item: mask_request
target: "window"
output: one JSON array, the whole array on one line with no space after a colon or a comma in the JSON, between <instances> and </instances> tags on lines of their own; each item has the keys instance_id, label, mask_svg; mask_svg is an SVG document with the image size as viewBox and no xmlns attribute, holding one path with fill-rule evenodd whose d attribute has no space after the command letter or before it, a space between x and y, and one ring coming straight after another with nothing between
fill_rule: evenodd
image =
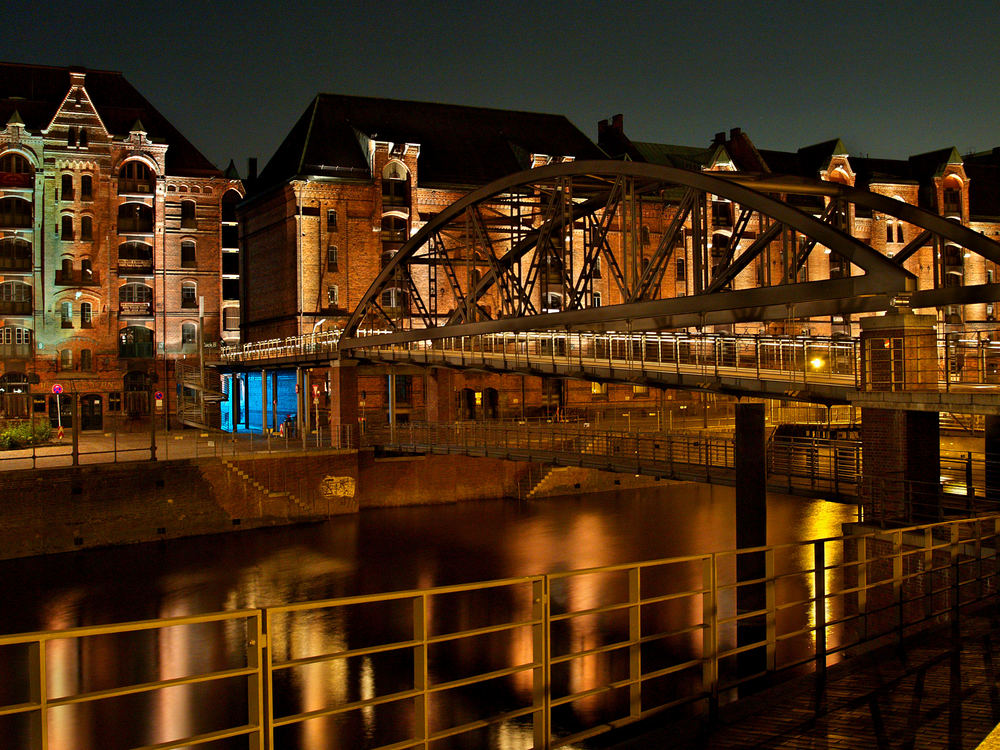
<instances>
[{"instance_id":1,"label":"window","mask_svg":"<svg viewBox=\"0 0 1000 750\"><path fill-rule=\"evenodd\" d=\"M339 287L336 285L330 285L328 288L328 307L335 308L339 307Z\"/></svg>"},{"instance_id":2,"label":"window","mask_svg":"<svg viewBox=\"0 0 1000 750\"><path fill-rule=\"evenodd\" d=\"M85 201L89 201L93 199L93 179L91 175L83 175L81 178L81 199Z\"/></svg>"},{"instance_id":3,"label":"window","mask_svg":"<svg viewBox=\"0 0 1000 750\"><path fill-rule=\"evenodd\" d=\"M71 301L63 301L60 306L61 326L63 328L73 328L73 306Z\"/></svg>"},{"instance_id":4,"label":"window","mask_svg":"<svg viewBox=\"0 0 1000 750\"><path fill-rule=\"evenodd\" d=\"M650 236L650 232L649 227L645 225L641 227L641 243L643 246L647 246L651 244Z\"/></svg>"},{"instance_id":5,"label":"window","mask_svg":"<svg viewBox=\"0 0 1000 750\"><path fill-rule=\"evenodd\" d=\"M333 232L337 231L337 213L336 209L327 209L327 232Z\"/></svg>"},{"instance_id":6,"label":"window","mask_svg":"<svg viewBox=\"0 0 1000 750\"><path fill-rule=\"evenodd\" d=\"M93 369L92 356L92 351L89 349L83 349L80 353L80 370L86 371L90 371Z\"/></svg>"},{"instance_id":7,"label":"window","mask_svg":"<svg viewBox=\"0 0 1000 750\"><path fill-rule=\"evenodd\" d=\"M93 275L92 262L90 258L85 258L81 260L81 283L89 283L93 281Z\"/></svg>"},{"instance_id":8,"label":"window","mask_svg":"<svg viewBox=\"0 0 1000 750\"><path fill-rule=\"evenodd\" d=\"M77 144L77 131L75 127L70 127L67 131L67 146L71 148L75 148Z\"/></svg>"},{"instance_id":9,"label":"window","mask_svg":"<svg viewBox=\"0 0 1000 750\"><path fill-rule=\"evenodd\" d=\"M195 308L198 306L197 295L197 286L195 282L191 281L184 281L181 286L181 308Z\"/></svg>"},{"instance_id":10,"label":"window","mask_svg":"<svg viewBox=\"0 0 1000 750\"><path fill-rule=\"evenodd\" d=\"M712 213L713 225L717 227L728 227L732 225L732 205L729 201L721 200L712 200Z\"/></svg>"},{"instance_id":11,"label":"window","mask_svg":"<svg viewBox=\"0 0 1000 750\"><path fill-rule=\"evenodd\" d=\"M896 226L896 232L897 236L896 239L898 243L904 243L904 235L902 222L898 222Z\"/></svg>"},{"instance_id":12,"label":"window","mask_svg":"<svg viewBox=\"0 0 1000 750\"><path fill-rule=\"evenodd\" d=\"M27 241L19 238L9 237L0 240L0 272L7 271L31 271L31 244Z\"/></svg>"},{"instance_id":13,"label":"window","mask_svg":"<svg viewBox=\"0 0 1000 750\"><path fill-rule=\"evenodd\" d=\"M33 169L28 160L18 153L10 152L0 157L0 173L33 176ZM18 182L17 186L26 187L31 187L31 181L19 181L13 180L10 182Z\"/></svg>"},{"instance_id":14,"label":"window","mask_svg":"<svg viewBox=\"0 0 1000 750\"><path fill-rule=\"evenodd\" d=\"M118 233L153 233L153 212L151 207L140 203L125 203L118 207Z\"/></svg>"},{"instance_id":15,"label":"window","mask_svg":"<svg viewBox=\"0 0 1000 750\"><path fill-rule=\"evenodd\" d=\"M88 130L82 126L79 130L78 138L79 148L87 148L89 144Z\"/></svg>"},{"instance_id":16,"label":"window","mask_svg":"<svg viewBox=\"0 0 1000 750\"><path fill-rule=\"evenodd\" d=\"M194 201L188 200L181 202L181 228L196 228L197 226L195 214L196 205Z\"/></svg>"},{"instance_id":17,"label":"window","mask_svg":"<svg viewBox=\"0 0 1000 750\"><path fill-rule=\"evenodd\" d=\"M608 388L606 383L596 382L591 382L591 393L593 398L602 399L607 399Z\"/></svg>"},{"instance_id":18,"label":"window","mask_svg":"<svg viewBox=\"0 0 1000 750\"><path fill-rule=\"evenodd\" d=\"M889 221L886 225L886 242L890 243L894 241L894 231L893 222Z\"/></svg>"},{"instance_id":19,"label":"window","mask_svg":"<svg viewBox=\"0 0 1000 750\"><path fill-rule=\"evenodd\" d=\"M120 245L118 249L118 262L119 272L152 272L153 268L152 257L152 247L148 244L137 242L127 242Z\"/></svg>"},{"instance_id":20,"label":"window","mask_svg":"<svg viewBox=\"0 0 1000 750\"><path fill-rule=\"evenodd\" d=\"M196 267L196 246L194 242L189 240L186 240L181 243L181 267Z\"/></svg>"},{"instance_id":21,"label":"window","mask_svg":"<svg viewBox=\"0 0 1000 750\"><path fill-rule=\"evenodd\" d=\"M222 279L222 296L224 300L239 300L239 279Z\"/></svg>"},{"instance_id":22,"label":"window","mask_svg":"<svg viewBox=\"0 0 1000 750\"><path fill-rule=\"evenodd\" d=\"M8 197L0 199L0 227L9 228L20 228L29 229L32 225L32 208L31 203L26 200L15 197Z\"/></svg>"},{"instance_id":23,"label":"window","mask_svg":"<svg viewBox=\"0 0 1000 750\"><path fill-rule=\"evenodd\" d=\"M133 160L125 163L119 171L119 193L137 193L150 194L154 193L155 178L149 167L143 161Z\"/></svg>"},{"instance_id":24,"label":"window","mask_svg":"<svg viewBox=\"0 0 1000 750\"><path fill-rule=\"evenodd\" d=\"M633 393L633 398L641 397L645 397L649 395L649 390L648 386L644 385L633 385L632 391Z\"/></svg>"},{"instance_id":25,"label":"window","mask_svg":"<svg viewBox=\"0 0 1000 750\"><path fill-rule=\"evenodd\" d=\"M592 293L592 307L596 308L601 307L602 301L601 293L596 291Z\"/></svg>"},{"instance_id":26,"label":"window","mask_svg":"<svg viewBox=\"0 0 1000 750\"><path fill-rule=\"evenodd\" d=\"M74 192L73 179L71 174L63 174L61 180L61 200L66 201L72 201L74 198Z\"/></svg>"},{"instance_id":27,"label":"window","mask_svg":"<svg viewBox=\"0 0 1000 750\"><path fill-rule=\"evenodd\" d=\"M59 364L60 370L72 370L72 349L64 349L60 351Z\"/></svg>"},{"instance_id":28,"label":"window","mask_svg":"<svg viewBox=\"0 0 1000 750\"><path fill-rule=\"evenodd\" d=\"M121 392L109 392L108 395L107 408L109 412L117 412L121 411Z\"/></svg>"},{"instance_id":29,"label":"window","mask_svg":"<svg viewBox=\"0 0 1000 750\"><path fill-rule=\"evenodd\" d=\"M130 326L119 330L119 357L130 358L151 358L153 354L153 331L144 327Z\"/></svg>"},{"instance_id":30,"label":"window","mask_svg":"<svg viewBox=\"0 0 1000 750\"><path fill-rule=\"evenodd\" d=\"M383 170L382 177L382 194L383 206L408 206L407 192L409 173L405 166L397 161L390 161Z\"/></svg>"},{"instance_id":31,"label":"window","mask_svg":"<svg viewBox=\"0 0 1000 750\"><path fill-rule=\"evenodd\" d=\"M225 307L223 310L223 326L225 331L234 331L239 330L240 320L240 312L238 307Z\"/></svg>"},{"instance_id":32,"label":"window","mask_svg":"<svg viewBox=\"0 0 1000 750\"><path fill-rule=\"evenodd\" d=\"M81 328L92 328L92 304L89 302L82 302L80 306L81 316Z\"/></svg>"},{"instance_id":33,"label":"window","mask_svg":"<svg viewBox=\"0 0 1000 750\"><path fill-rule=\"evenodd\" d=\"M381 240L384 242L395 242L402 243L406 241L406 226L407 222L404 218L393 216L385 216L381 222Z\"/></svg>"},{"instance_id":34,"label":"window","mask_svg":"<svg viewBox=\"0 0 1000 750\"><path fill-rule=\"evenodd\" d=\"M61 216L61 233L60 238L64 241L72 241L74 238L74 230L72 217L68 215Z\"/></svg>"},{"instance_id":35,"label":"window","mask_svg":"<svg viewBox=\"0 0 1000 750\"><path fill-rule=\"evenodd\" d=\"M543 300L543 313L548 313L559 312L562 308L562 295L556 292L545 292Z\"/></svg>"},{"instance_id":36,"label":"window","mask_svg":"<svg viewBox=\"0 0 1000 750\"><path fill-rule=\"evenodd\" d=\"M184 322L181 327L181 341L182 345L192 345L197 343L197 329L196 324L189 322Z\"/></svg>"},{"instance_id":37,"label":"window","mask_svg":"<svg viewBox=\"0 0 1000 750\"><path fill-rule=\"evenodd\" d=\"M89 216L83 216L81 219L81 227L80 240L89 242L93 240L93 219Z\"/></svg>"},{"instance_id":38,"label":"window","mask_svg":"<svg viewBox=\"0 0 1000 750\"><path fill-rule=\"evenodd\" d=\"M224 252L222 255L222 272L223 276L238 276L240 272L239 265L239 253L235 252Z\"/></svg>"},{"instance_id":39,"label":"window","mask_svg":"<svg viewBox=\"0 0 1000 750\"><path fill-rule=\"evenodd\" d=\"M23 282L11 281L9 282L0 283L0 302L31 302L31 286Z\"/></svg>"},{"instance_id":40,"label":"window","mask_svg":"<svg viewBox=\"0 0 1000 750\"><path fill-rule=\"evenodd\" d=\"M955 188L944 188L943 193L943 211L946 213L959 213L961 209L961 193L959 189Z\"/></svg>"},{"instance_id":41,"label":"window","mask_svg":"<svg viewBox=\"0 0 1000 750\"><path fill-rule=\"evenodd\" d=\"M602 274L601 257L598 253L593 259L591 278L598 279L602 278Z\"/></svg>"},{"instance_id":42,"label":"window","mask_svg":"<svg viewBox=\"0 0 1000 750\"><path fill-rule=\"evenodd\" d=\"M128 283L120 288L119 295L119 301L125 303L148 303L152 301L152 288L144 284L136 283Z\"/></svg>"},{"instance_id":43,"label":"window","mask_svg":"<svg viewBox=\"0 0 1000 750\"><path fill-rule=\"evenodd\" d=\"M327 247L327 271L334 272L338 270L338 248L334 244Z\"/></svg>"},{"instance_id":44,"label":"window","mask_svg":"<svg viewBox=\"0 0 1000 750\"><path fill-rule=\"evenodd\" d=\"M686 263L684 258L680 257L676 259L675 266L676 281L686 281Z\"/></svg>"}]
</instances>

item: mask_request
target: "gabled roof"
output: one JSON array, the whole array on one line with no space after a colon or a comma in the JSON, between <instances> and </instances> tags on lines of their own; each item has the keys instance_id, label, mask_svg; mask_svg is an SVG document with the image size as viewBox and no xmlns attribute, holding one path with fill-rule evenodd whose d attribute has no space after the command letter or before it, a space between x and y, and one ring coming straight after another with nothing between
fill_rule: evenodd
<instances>
[{"instance_id":1,"label":"gabled roof","mask_svg":"<svg viewBox=\"0 0 1000 750\"><path fill-rule=\"evenodd\" d=\"M166 170L169 176L215 176L222 174L158 111L119 72L8 63L0 63L0 122L7 122L16 109L29 132L36 133L48 127L70 88L70 70L85 73L84 87L110 134L119 138L128 136L137 120L141 121L151 141L167 143Z\"/></svg>"},{"instance_id":2,"label":"gabled roof","mask_svg":"<svg viewBox=\"0 0 1000 750\"><path fill-rule=\"evenodd\" d=\"M605 158L603 152L563 116L453 105L319 93L298 120L261 173L257 188L267 188L299 176L371 178L366 144L371 140L420 144L419 179L422 186L484 185L498 178L530 167L529 155L572 156L578 159Z\"/></svg>"}]
</instances>

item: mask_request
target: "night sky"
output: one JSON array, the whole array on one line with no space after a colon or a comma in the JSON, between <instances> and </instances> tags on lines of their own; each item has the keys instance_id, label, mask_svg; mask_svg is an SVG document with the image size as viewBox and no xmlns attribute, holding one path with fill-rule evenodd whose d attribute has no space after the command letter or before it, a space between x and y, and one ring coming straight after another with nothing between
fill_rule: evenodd
<instances>
[{"instance_id":1,"label":"night sky","mask_svg":"<svg viewBox=\"0 0 1000 750\"><path fill-rule=\"evenodd\" d=\"M961 2L629 2L384 2L372 3L165 2L161 3L12 3L7 15L2 56L5 61L119 70L211 160L221 167L233 157L244 175L248 156L257 156L263 165L318 91L564 114L595 141L597 121L623 112L626 133L634 140L705 146L716 132L741 126L761 148L794 149L839 136L852 154L897 158L953 145L963 153L999 145L1000 16L995 3L973 0Z\"/></svg>"}]
</instances>

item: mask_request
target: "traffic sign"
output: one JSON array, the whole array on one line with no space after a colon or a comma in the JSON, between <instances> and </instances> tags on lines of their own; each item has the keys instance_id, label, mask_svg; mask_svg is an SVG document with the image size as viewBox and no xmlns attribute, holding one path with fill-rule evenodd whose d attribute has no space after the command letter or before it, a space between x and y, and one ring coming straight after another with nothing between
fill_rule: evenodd
<instances>
[{"instance_id":1,"label":"traffic sign","mask_svg":"<svg viewBox=\"0 0 1000 750\"><path fill-rule=\"evenodd\" d=\"M163 393L159 391L155 391L154 396L155 400L160 401L163 399Z\"/></svg>"},{"instance_id":2,"label":"traffic sign","mask_svg":"<svg viewBox=\"0 0 1000 750\"><path fill-rule=\"evenodd\" d=\"M52 386L52 392L57 395L62 393L63 392L63 388L60 383L59 385L58 383Z\"/></svg>"}]
</instances>

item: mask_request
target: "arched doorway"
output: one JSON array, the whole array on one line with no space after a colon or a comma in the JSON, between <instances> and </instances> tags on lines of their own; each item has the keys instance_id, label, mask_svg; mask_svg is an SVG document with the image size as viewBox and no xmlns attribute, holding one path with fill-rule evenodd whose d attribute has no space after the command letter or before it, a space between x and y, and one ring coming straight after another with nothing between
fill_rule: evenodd
<instances>
[{"instance_id":1,"label":"arched doorway","mask_svg":"<svg viewBox=\"0 0 1000 750\"><path fill-rule=\"evenodd\" d=\"M485 419L492 420L498 419L499 415L499 393L497 389L490 387L483 390L483 414Z\"/></svg>"},{"instance_id":2,"label":"arched doorway","mask_svg":"<svg viewBox=\"0 0 1000 750\"><path fill-rule=\"evenodd\" d=\"M80 430L99 430L103 429L103 401L101 396L97 394L84 394L80 400Z\"/></svg>"}]
</instances>

